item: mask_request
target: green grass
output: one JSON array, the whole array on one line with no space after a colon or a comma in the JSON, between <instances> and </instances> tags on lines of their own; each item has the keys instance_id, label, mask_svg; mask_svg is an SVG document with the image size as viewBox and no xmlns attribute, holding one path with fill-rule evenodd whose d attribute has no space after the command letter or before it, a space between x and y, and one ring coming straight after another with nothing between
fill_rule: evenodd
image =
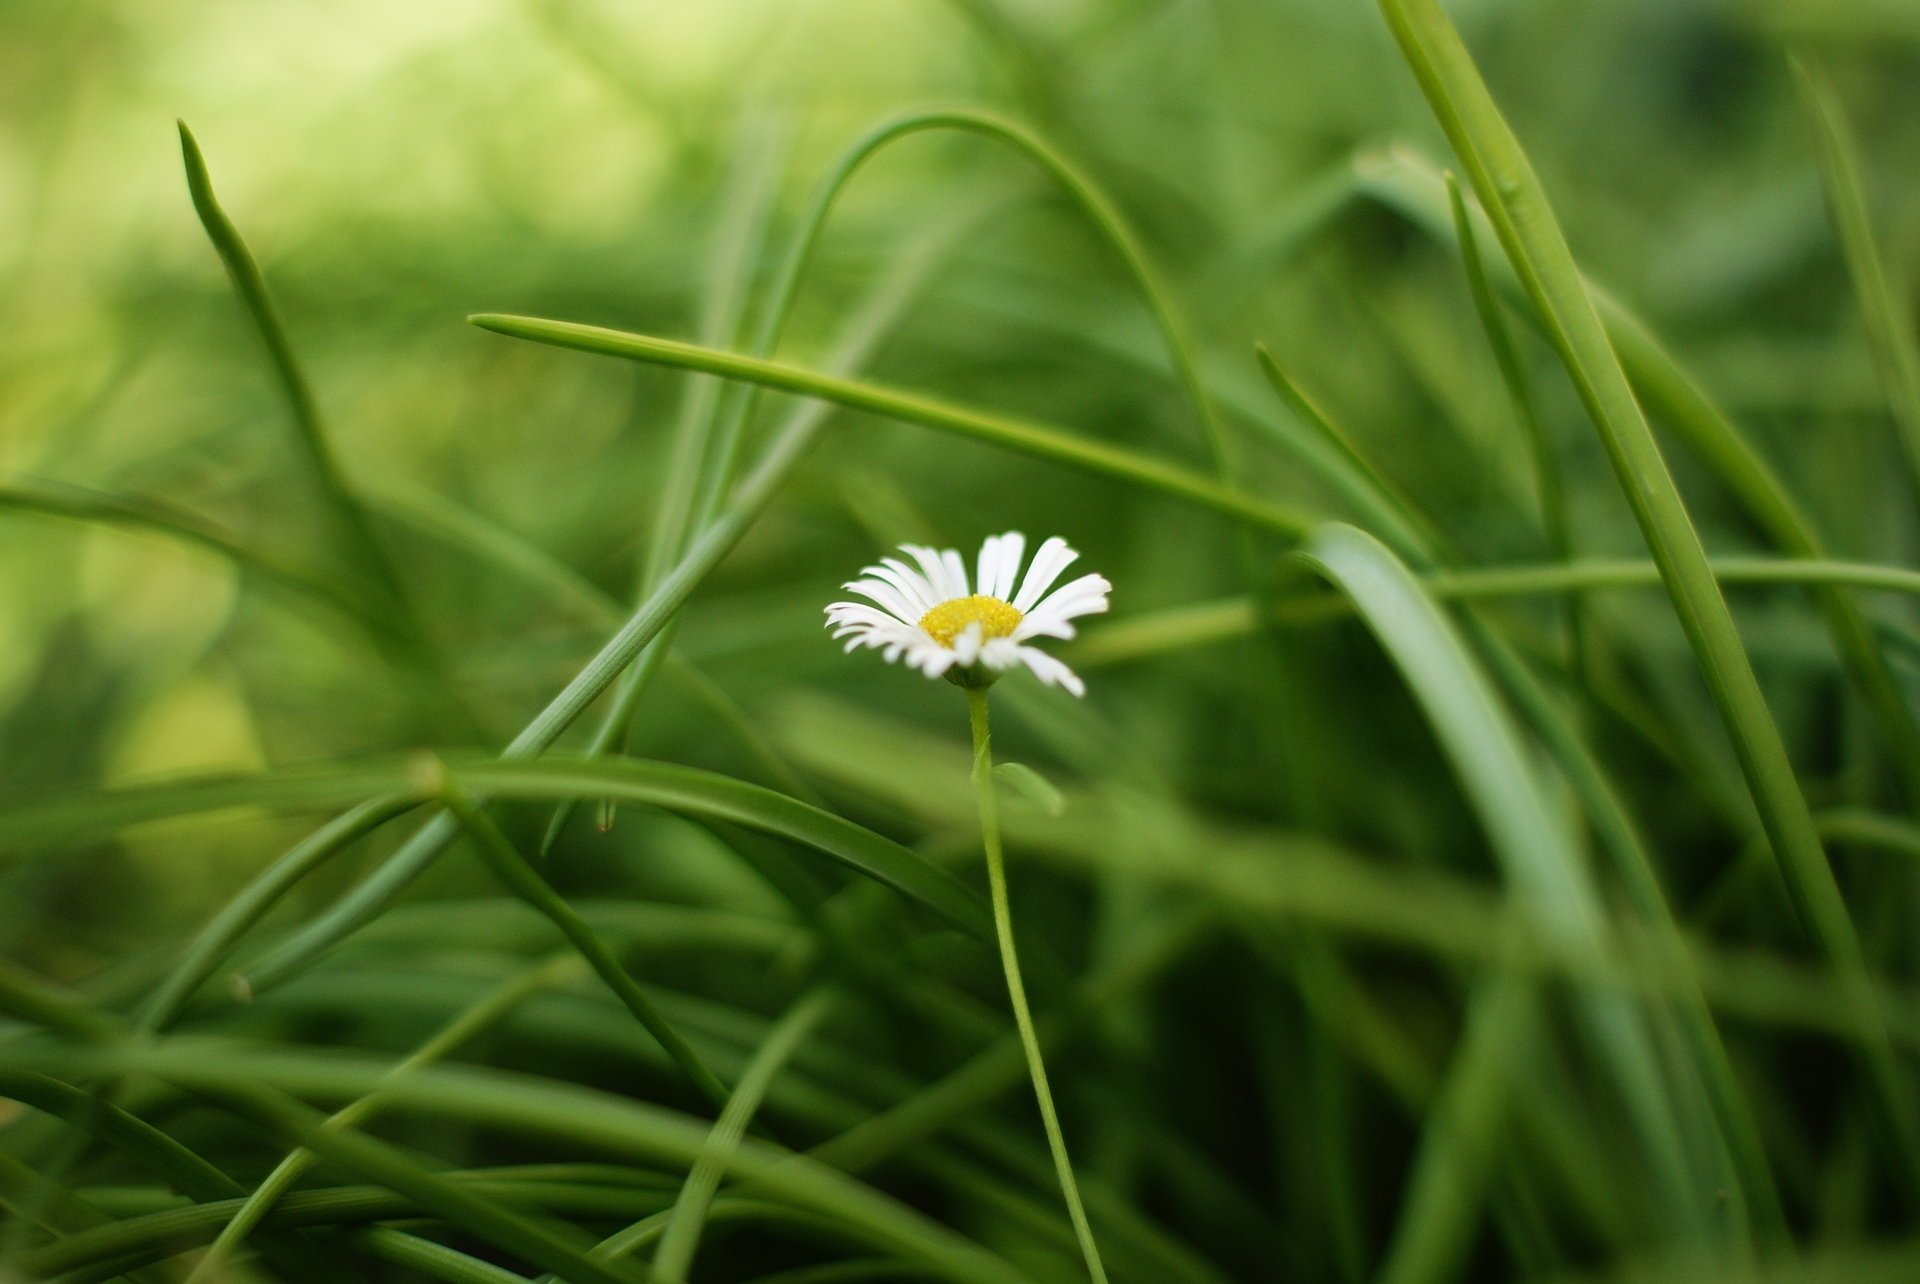
<instances>
[{"instance_id":1,"label":"green grass","mask_svg":"<svg viewBox=\"0 0 1920 1284\"><path fill-rule=\"evenodd\" d=\"M1920 887L1920 398L1907 197L1920 26L1839 6L1145 4L631 11L590 0L306 18L189 4L169 23L107 0L0 13L0 244L11 338L0 364L0 1276L69 1281L1026 1281L1907 1280L1920 1260L1920 957L1908 929ZM966 695L830 641L819 621L848 578L901 542L963 549L1005 529L1066 537L1113 585L1113 612L1046 646L1087 680L1080 701L1016 672Z\"/></svg>"}]
</instances>

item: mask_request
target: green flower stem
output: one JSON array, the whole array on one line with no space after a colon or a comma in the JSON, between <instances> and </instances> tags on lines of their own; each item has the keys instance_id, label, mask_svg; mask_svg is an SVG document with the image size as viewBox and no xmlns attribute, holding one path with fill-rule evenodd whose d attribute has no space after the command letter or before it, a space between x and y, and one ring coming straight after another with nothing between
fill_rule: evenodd
<instances>
[{"instance_id":1,"label":"green flower stem","mask_svg":"<svg viewBox=\"0 0 1920 1284\"><path fill-rule=\"evenodd\" d=\"M972 778L977 792L994 924L1009 996L1049 1145L1065 1201L1091 1279L1098 1284L1106 1284L1107 1278L1080 1196L1048 1082L1038 1040L1026 996L1012 929L993 777L987 688L970 686L964 690L968 701L974 756Z\"/></svg>"}]
</instances>

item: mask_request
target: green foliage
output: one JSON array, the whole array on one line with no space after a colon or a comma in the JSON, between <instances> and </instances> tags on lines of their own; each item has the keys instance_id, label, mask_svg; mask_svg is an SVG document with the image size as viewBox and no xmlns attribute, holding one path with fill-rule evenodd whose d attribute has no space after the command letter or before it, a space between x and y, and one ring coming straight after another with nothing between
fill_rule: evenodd
<instances>
[{"instance_id":1,"label":"green foliage","mask_svg":"<svg viewBox=\"0 0 1920 1284\"><path fill-rule=\"evenodd\" d=\"M93 0L0 9L0 256L10 320L0 376L0 1276L70 1280L804 1281L1910 1279L1920 1261L1920 956L1907 929L1920 887L1920 365L1910 284L1920 28L1898 5L1314 4L611 5L140 6ZM1083 701L1014 674L967 692L832 644L819 613L859 568L902 541L963 548L1006 529L1065 537L1114 584L1113 611L1052 648L1087 681Z\"/></svg>"}]
</instances>

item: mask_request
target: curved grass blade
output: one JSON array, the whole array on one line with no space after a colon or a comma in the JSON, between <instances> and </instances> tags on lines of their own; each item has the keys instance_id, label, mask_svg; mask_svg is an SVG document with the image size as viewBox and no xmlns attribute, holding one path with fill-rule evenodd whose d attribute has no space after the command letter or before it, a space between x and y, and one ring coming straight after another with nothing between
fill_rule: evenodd
<instances>
[{"instance_id":1,"label":"curved grass blade","mask_svg":"<svg viewBox=\"0 0 1920 1284\"><path fill-rule=\"evenodd\" d=\"M807 847L890 887L982 940L991 940L991 926L980 898L959 880L909 850L865 828L761 786L690 767L628 759L587 761L555 755L538 761L447 758L445 767L476 793L551 801L609 796L620 801L738 825ZM437 759L376 761L250 777L228 778L78 794L0 808L0 844L13 851L32 845L80 841L148 821L249 806L303 809L345 806L365 797L386 798L389 806L436 800L442 779Z\"/></svg>"},{"instance_id":2,"label":"curved grass blade","mask_svg":"<svg viewBox=\"0 0 1920 1284\"><path fill-rule=\"evenodd\" d=\"M1859 303L1874 362L1889 401L1916 494L1920 494L1920 353L1909 312L1899 300L1874 239L1862 178L1858 147L1848 127L1839 99L1822 70L1804 55L1791 59L1795 81L1816 130L1819 160L1827 198Z\"/></svg>"},{"instance_id":3,"label":"curved grass blade","mask_svg":"<svg viewBox=\"0 0 1920 1284\"><path fill-rule=\"evenodd\" d=\"M1648 407L1695 449L1780 550L1795 558L1826 558L1824 541L1776 472L1753 448L1696 380L1684 370L1646 324L1605 291L1589 281L1585 284L1620 362ZM1896 767L1903 795L1911 802L1920 799L1920 724L1881 653L1871 628L1843 594L1821 594L1820 608L1840 654ZM1398 149L1386 157L1363 160L1360 189L1439 238L1451 237L1444 176L1434 165ZM1524 298L1526 294L1512 266L1503 255L1485 266L1504 270L1499 284ZM1536 308L1522 313L1544 330L1546 326Z\"/></svg>"},{"instance_id":4,"label":"curved grass blade","mask_svg":"<svg viewBox=\"0 0 1920 1284\"><path fill-rule=\"evenodd\" d=\"M195 1091L224 1098L251 1092L244 1106L267 1124L413 1198L465 1224L481 1212L443 1198L449 1183L364 1137L329 1136L318 1128L318 1114L278 1097L350 1098L380 1089L396 1107L424 1117L449 1118L576 1143L610 1154L688 1165L697 1162L709 1131L706 1122L611 1093L504 1071L437 1065L388 1081L386 1064L348 1056L324 1059L184 1039L156 1045L120 1044L107 1048L34 1046L7 1048L0 1062L80 1077L144 1072ZM729 1174L804 1212L818 1212L871 1244L907 1256L965 1284L1035 1284L1028 1273L890 1197L817 1163L752 1138L744 1138L727 1161ZM592 1261L582 1273L579 1254L567 1247L573 1261L555 1266L564 1278L607 1280L610 1266Z\"/></svg>"},{"instance_id":5,"label":"curved grass blade","mask_svg":"<svg viewBox=\"0 0 1920 1284\"><path fill-rule=\"evenodd\" d=\"M829 1013L838 997L832 989L817 989L798 1001L770 1030L740 1078L677 1197L653 1261L654 1274L666 1284L679 1284L687 1278L701 1235L702 1227L730 1155L744 1137L746 1128L775 1077L796 1048Z\"/></svg>"},{"instance_id":6,"label":"curved grass blade","mask_svg":"<svg viewBox=\"0 0 1920 1284\"><path fill-rule=\"evenodd\" d=\"M1144 613L1109 625L1072 649L1076 665L1105 665L1217 643L1258 631L1257 606L1250 597L1231 597ZM1560 565L1434 569L1419 576L1426 591L1439 600L1473 602L1547 594L1573 594L1613 590L1657 588L1663 584L1657 565L1647 560L1591 559ZM1773 585L1855 589L1920 596L1920 572L1897 566L1818 560L1725 557L1709 559L1714 577L1723 585ZM1329 593L1277 598L1271 606L1279 623L1302 624L1346 615L1353 609L1349 600Z\"/></svg>"},{"instance_id":7,"label":"curved grass blade","mask_svg":"<svg viewBox=\"0 0 1920 1284\"><path fill-rule=\"evenodd\" d=\"M323 427L315 399L296 358L259 268L239 231L218 203L201 148L183 120L178 126L190 196L196 212L266 350L277 381L291 411L302 457L339 528L347 535L360 568L386 597L388 606L404 609L406 598L400 578L365 513L347 485Z\"/></svg>"},{"instance_id":8,"label":"curved grass blade","mask_svg":"<svg viewBox=\"0 0 1920 1284\"><path fill-rule=\"evenodd\" d=\"M446 1057L505 1018L531 994L576 965L570 956L558 956L529 968L490 991L394 1066L393 1074L403 1074ZM297 1181L318 1162L318 1155L303 1147L288 1154L232 1214L187 1278L187 1284L221 1279L226 1262ZM356 1129L374 1117L384 1104L378 1091L359 1098L330 1116L322 1126L331 1130Z\"/></svg>"},{"instance_id":9,"label":"curved grass blade","mask_svg":"<svg viewBox=\"0 0 1920 1284\"><path fill-rule=\"evenodd\" d=\"M93 491L69 485L19 481L0 487L0 510L35 513L159 534L216 554L242 572L298 598L320 605L336 616L351 620L357 629L390 638L360 604L342 594L328 582L282 566L249 549L201 518L156 500Z\"/></svg>"},{"instance_id":10,"label":"curved grass blade","mask_svg":"<svg viewBox=\"0 0 1920 1284\"><path fill-rule=\"evenodd\" d=\"M1605 914L1584 857L1565 825L1547 803L1518 732L1504 712L1490 684L1450 625L1410 572L1378 540L1354 528L1336 524L1319 530L1301 556L1354 600L1357 609L1401 671L1460 778L1491 843L1531 933L1555 941L1608 970L1614 952ZM1635 1118L1639 1139L1668 1198L1689 1201L1706 1178L1691 1172L1677 1146L1678 1124L1659 1075L1658 1060L1640 1016L1614 996L1590 993L1581 1005L1591 1046L1613 1078ZM1417 1207L1403 1215L1411 1223L1427 1216Z\"/></svg>"},{"instance_id":11,"label":"curved grass blade","mask_svg":"<svg viewBox=\"0 0 1920 1284\"><path fill-rule=\"evenodd\" d=\"M680 1071L717 1107L724 1109L730 1095L726 1087L662 1015L618 959L574 909L513 846L497 826L477 808L454 776L442 770L437 785L438 797L468 833L482 859L499 882L548 919L627 1010L652 1035Z\"/></svg>"},{"instance_id":12,"label":"curved grass blade","mask_svg":"<svg viewBox=\"0 0 1920 1284\"><path fill-rule=\"evenodd\" d=\"M720 375L979 440L1141 486L1223 514L1257 528L1296 538L1308 530L1311 520L1288 509L1245 496L1183 468L1122 448L1045 426L959 407L921 395L827 375L800 367L680 342L576 323L497 314L477 314L469 319L477 326L509 336L584 351Z\"/></svg>"},{"instance_id":13,"label":"curved grass blade","mask_svg":"<svg viewBox=\"0 0 1920 1284\"><path fill-rule=\"evenodd\" d=\"M1880 1020L1864 985L1865 957L1781 738L1685 507L1533 170L1488 92L1456 31L1433 0L1380 0L1383 12L1484 207L1516 273L1598 429L1731 740L1798 913L1811 936L1855 988L1868 1021ZM1920 1198L1920 1127L1905 1077L1884 1043L1870 1050L1868 1065L1907 1192Z\"/></svg>"}]
</instances>

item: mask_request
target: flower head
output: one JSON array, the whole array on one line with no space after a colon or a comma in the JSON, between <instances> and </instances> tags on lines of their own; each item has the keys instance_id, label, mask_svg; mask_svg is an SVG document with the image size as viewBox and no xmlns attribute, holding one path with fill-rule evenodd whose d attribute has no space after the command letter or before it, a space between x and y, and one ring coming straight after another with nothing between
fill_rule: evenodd
<instances>
[{"instance_id":1,"label":"flower head","mask_svg":"<svg viewBox=\"0 0 1920 1284\"><path fill-rule=\"evenodd\" d=\"M986 538L978 557L976 576L970 585L965 561L958 552L903 544L902 549L918 567L888 556L843 587L874 603L838 602L826 607L827 624L849 652L861 647L879 647L889 663L901 659L929 677L944 677L962 686L986 686L1014 665L1024 665L1044 682L1083 696L1084 684L1063 662L1027 643L1042 637L1070 640L1076 632L1070 620L1108 610L1109 582L1099 574L1084 575L1048 592L1078 554L1057 536L1043 542L1021 578L1026 540L1018 531Z\"/></svg>"}]
</instances>

